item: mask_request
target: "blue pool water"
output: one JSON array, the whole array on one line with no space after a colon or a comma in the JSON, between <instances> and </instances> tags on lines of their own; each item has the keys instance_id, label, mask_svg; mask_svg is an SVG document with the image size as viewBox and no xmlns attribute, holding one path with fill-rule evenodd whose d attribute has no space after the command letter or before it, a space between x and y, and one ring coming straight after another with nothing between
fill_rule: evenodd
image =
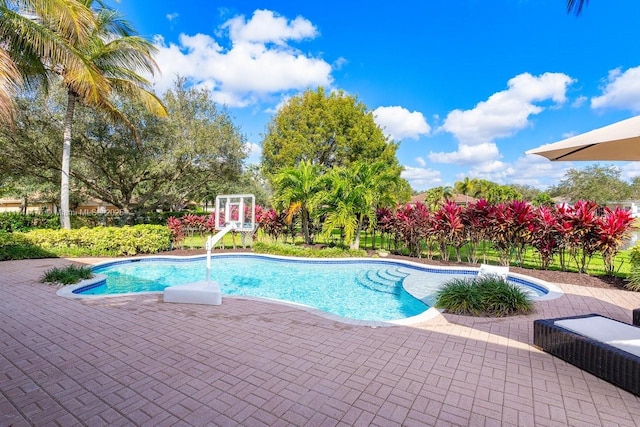
<instances>
[{"instance_id":1,"label":"blue pool water","mask_svg":"<svg viewBox=\"0 0 640 427\"><path fill-rule=\"evenodd\" d=\"M360 260L336 260L328 261L272 258L255 255L216 255L211 259L211 279L219 282L222 295L250 296L282 300L307 305L329 313L352 319L384 321L403 319L421 314L428 309L429 305L408 293L402 285L408 277L414 282L427 283L433 286L434 292L445 282L452 278L452 274L392 261ZM142 292L161 292L168 286L200 281L206 279L206 258L193 259L147 258L119 261L94 267L94 273L106 275L106 281L74 290L74 294L91 295L109 295ZM528 288L535 294L543 294L545 289ZM462 271L458 274L475 274L475 271Z\"/></svg>"}]
</instances>

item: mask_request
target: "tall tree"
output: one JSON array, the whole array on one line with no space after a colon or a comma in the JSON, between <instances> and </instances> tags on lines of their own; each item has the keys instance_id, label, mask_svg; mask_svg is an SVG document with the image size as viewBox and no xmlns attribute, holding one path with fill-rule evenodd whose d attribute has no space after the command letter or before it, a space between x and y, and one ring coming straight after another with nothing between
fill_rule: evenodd
<instances>
[{"instance_id":1,"label":"tall tree","mask_svg":"<svg viewBox=\"0 0 640 427\"><path fill-rule=\"evenodd\" d=\"M206 89L186 88L184 81L180 80L162 96L170 114L167 118L158 118L136 102L128 102L120 106L130 122L138 129L139 141L132 139L127 124L110 120L107 114L80 105L76 110L76 120L73 144L76 148L70 173L74 189L83 191L86 196L96 197L112 204L127 213L143 213L149 210L174 208L181 209L188 202L206 199L208 188L216 194L216 189L237 185L246 153L244 137L234 123L226 110L217 107ZM14 131L0 126L0 171L19 176L30 176L59 185L62 144L62 130L65 112L66 94L64 88L58 87L47 95L39 91L32 96L17 99L19 110Z\"/></svg>"},{"instance_id":2,"label":"tall tree","mask_svg":"<svg viewBox=\"0 0 640 427\"><path fill-rule=\"evenodd\" d=\"M18 90L24 83L30 84L37 82L47 84L51 73L51 65L68 70L77 77L69 83L73 89L86 96L90 96L83 84L84 80L92 78L96 71L92 64L84 63L82 56L72 47L77 43L86 40L95 23L93 15L86 5L75 0L0 0L0 123L12 125L15 109L13 101Z\"/></svg>"},{"instance_id":3,"label":"tall tree","mask_svg":"<svg viewBox=\"0 0 640 427\"><path fill-rule=\"evenodd\" d=\"M72 127L75 106L79 101L88 106L107 113L116 121L130 122L114 102L114 94L138 101L155 114L162 116L166 115L165 107L153 93L146 89L149 83L139 72L153 74L157 68L152 56L155 50L154 46L147 40L136 35L130 24L121 17L117 11L102 6L102 2L95 2L99 5L95 12L96 24L86 40L77 40L73 46L87 63L92 64L99 72L94 79L84 82L82 91L78 91L75 83L78 76L74 71L61 67L53 69L58 71L67 90L67 106L64 124L61 169L61 194L60 209L61 227L70 228L69 192ZM94 0L79 0L88 8L94 5Z\"/></svg>"},{"instance_id":4,"label":"tall tree","mask_svg":"<svg viewBox=\"0 0 640 427\"><path fill-rule=\"evenodd\" d=\"M280 109L267 126L267 132L262 143L262 168L266 176L272 178L280 169L294 166L303 160L327 169L337 166L346 166L357 160L373 162L382 161L392 166L397 166L396 152L397 144L388 140L374 121L372 112L368 111L365 105L352 96L339 92L326 93L322 87L314 91L310 90L292 98Z\"/></svg>"},{"instance_id":5,"label":"tall tree","mask_svg":"<svg viewBox=\"0 0 640 427\"><path fill-rule=\"evenodd\" d=\"M574 202L581 200L590 200L602 204L612 201L619 201L627 199L630 194L630 188L628 184L620 178L621 174L620 169L612 165L604 166L594 164L581 169L570 169L566 172L564 178L549 192L556 196L562 196L567 198Z\"/></svg>"}]
</instances>

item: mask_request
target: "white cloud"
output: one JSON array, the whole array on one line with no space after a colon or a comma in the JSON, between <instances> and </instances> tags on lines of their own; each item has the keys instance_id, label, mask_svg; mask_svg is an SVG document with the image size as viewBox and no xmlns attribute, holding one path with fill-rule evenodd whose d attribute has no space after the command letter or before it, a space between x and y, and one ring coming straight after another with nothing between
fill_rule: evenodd
<instances>
[{"instance_id":1,"label":"white cloud","mask_svg":"<svg viewBox=\"0 0 640 427\"><path fill-rule=\"evenodd\" d=\"M487 142L476 145L458 144L458 151L448 153L442 152L429 154L429 158L432 162L443 163L472 164L486 162L500 157L499 151L495 143L491 142Z\"/></svg>"},{"instance_id":2,"label":"white cloud","mask_svg":"<svg viewBox=\"0 0 640 427\"><path fill-rule=\"evenodd\" d=\"M177 13L171 13L166 15L167 20L171 21L170 22L178 18L179 14Z\"/></svg>"},{"instance_id":3,"label":"white cloud","mask_svg":"<svg viewBox=\"0 0 640 427\"><path fill-rule=\"evenodd\" d=\"M454 110L449 113L440 129L453 134L458 141L458 151L450 153L431 153L429 157L433 161L449 163L486 163L501 157L494 140L511 136L530 125L529 117L541 113L545 108L544 103L553 102L556 106L565 102L567 88L574 80L562 73L545 73L539 76L523 73L509 80L507 89L493 94L485 101L480 102L471 110Z\"/></svg>"},{"instance_id":4,"label":"white cloud","mask_svg":"<svg viewBox=\"0 0 640 427\"><path fill-rule=\"evenodd\" d=\"M426 166L426 161L421 157L417 157L415 160L417 164L421 166L422 167Z\"/></svg>"},{"instance_id":5,"label":"white cloud","mask_svg":"<svg viewBox=\"0 0 640 427\"><path fill-rule=\"evenodd\" d=\"M316 37L318 32L311 22L301 17L290 20L266 10L256 10L248 21L242 16L235 17L223 24L218 39L206 34L180 35L178 44L168 43L160 36L156 36L154 43L158 50L155 58L163 74L154 80L156 90L162 93L172 85L176 75L184 76L190 83L210 89L215 101L232 106L248 106L277 93L317 86L331 86L331 65L322 59L300 52L288 43Z\"/></svg>"},{"instance_id":6,"label":"white cloud","mask_svg":"<svg viewBox=\"0 0 640 427\"><path fill-rule=\"evenodd\" d=\"M566 99L566 88L574 81L568 76L561 73L546 73L537 77L525 72L513 78L508 81L508 89L491 95L487 101L479 102L473 110L454 110L449 113L442 127L446 131L451 133L462 143L473 145L494 141L496 139L510 136L529 125L529 116L541 113L544 108L533 103L551 100L556 103L563 103Z\"/></svg>"},{"instance_id":7,"label":"white cloud","mask_svg":"<svg viewBox=\"0 0 640 427\"><path fill-rule=\"evenodd\" d=\"M595 109L604 108L629 109L635 112L640 111L640 66L622 72L620 68L611 70L606 80L606 85L602 88L603 94L600 96L591 98L591 107Z\"/></svg>"},{"instance_id":8,"label":"white cloud","mask_svg":"<svg viewBox=\"0 0 640 427\"><path fill-rule=\"evenodd\" d=\"M530 185L543 190L555 184L563 178L567 170L572 167L572 162L551 162L542 157L534 155L529 155L520 157L511 163L507 163L500 161L492 161L476 165L469 171L469 176L485 179L495 182L505 184L512 183L526 185Z\"/></svg>"},{"instance_id":9,"label":"white cloud","mask_svg":"<svg viewBox=\"0 0 640 427\"><path fill-rule=\"evenodd\" d=\"M260 44L273 43L286 46L288 40L302 40L306 38L315 38L318 34L317 30L310 21L301 17L297 17L290 21L286 17L279 16L268 10L256 10L250 20L246 21L244 16L238 16L227 21L221 28L229 30L230 37L233 42L237 44L247 43L250 44Z\"/></svg>"},{"instance_id":10,"label":"white cloud","mask_svg":"<svg viewBox=\"0 0 640 427\"><path fill-rule=\"evenodd\" d=\"M634 178L640 176L640 162L630 162L621 166L621 177L626 180L630 181Z\"/></svg>"},{"instance_id":11,"label":"white cloud","mask_svg":"<svg viewBox=\"0 0 640 427\"><path fill-rule=\"evenodd\" d=\"M247 164L255 164L259 163L261 158L262 152L262 148L259 144L248 142L245 145L245 149L248 155L246 161Z\"/></svg>"},{"instance_id":12,"label":"white cloud","mask_svg":"<svg viewBox=\"0 0 640 427\"><path fill-rule=\"evenodd\" d=\"M416 111L412 112L400 106L390 106L388 107L379 107L373 111L375 123L383 129L385 134L396 141L408 138L417 139L422 135L428 135L431 129L424 117L422 113Z\"/></svg>"},{"instance_id":13,"label":"white cloud","mask_svg":"<svg viewBox=\"0 0 640 427\"><path fill-rule=\"evenodd\" d=\"M427 168L416 168L404 165L404 170L400 176L408 181L412 189L419 191L442 185L442 180L440 171Z\"/></svg>"}]
</instances>

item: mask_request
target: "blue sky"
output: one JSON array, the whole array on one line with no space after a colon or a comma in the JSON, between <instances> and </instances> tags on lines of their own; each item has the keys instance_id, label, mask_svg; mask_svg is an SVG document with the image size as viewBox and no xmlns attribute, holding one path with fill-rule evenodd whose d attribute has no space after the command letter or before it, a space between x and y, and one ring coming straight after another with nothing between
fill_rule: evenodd
<instances>
[{"instance_id":1,"label":"blue sky","mask_svg":"<svg viewBox=\"0 0 640 427\"><path fill-rule=\"evenodd\" d=\"M163 75L154 80L158 93L169 87L177 74L211 90L214 100L226 105L251 146L250 162L259 162L262 136L277 107L302 90L319 86L342 90L357 97L375 114L377 123L400 144L397 155L405 170L403 175L416 191L453 183L465 177L481 178L505 184L516 183L545 188L561 179L567 168L580 168L590 165L578 162L551 162L539 156L525 155L524 151L630 117L640 113L640 38L637 33L640 7L638 0L592 0L579 18L566 13L565 0L485 0L377 2L362 3L330 0L319 2L279 1L214 1L122 0L113 3L143 36L153 40L160 50L156 58ZM640 163L616 163L625 179L640 175Z\"/></svg>"}]
</instances>

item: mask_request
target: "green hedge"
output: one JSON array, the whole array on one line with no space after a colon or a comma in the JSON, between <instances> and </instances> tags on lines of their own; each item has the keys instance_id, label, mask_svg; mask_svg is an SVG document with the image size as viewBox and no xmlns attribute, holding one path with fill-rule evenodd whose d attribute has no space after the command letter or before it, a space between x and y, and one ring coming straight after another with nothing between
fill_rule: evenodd
<instances>
[{"instance_id":1,"label":"green hedge","mask_svg":"<svg viewBox=\"0 0 640 427\"><path fill-rule=\"evenodd\" d=\"M338 248L338 247L313 248L280 243L274 243L270 244L262 242L253 242L252 248L255 253L259 253L275 255L288 256L327 258L354 257L367 257L367 252L363 250L354 250Z\"/></svg>"},{"instance_id":2,"label":"green hedge","mask_svg":"<svg viewBox=\"0 0 640 427\"><path fill-rule=\"evenodd\" d=\"M17 239L22 239L31 245L58 256L117 256L156 253L170 248L170 234L167 226L149 225L135 225L137 226L84 228L68 230L33 230L27 233L13 233Z\"/></svg>"},{"instance_id":3,"label":"green hedge","mask_svg":"<svg viewBox=\"0 0 640 427\"><path fill-rule=\"evenodd\" d=\"M32 244L24 234L19 232L11 233L0 230L0 261L41 258L56 257L55 253L43 249L37 246Z\"/></svg>"},{"instance_id":4,"label":"green hedge","mask_svg":"<svg viewBox=\"0 0 640 427\"><path fill-rule=\"evenodd\" d=\"M56 229L60 228L60 221L58 215L48 214L37 214L33 213L29 214L24 214L12 212L7 212L5 213L0 213L0 231L12 232L17 231L25 232L34 229Z\"/></svg>"},{"instance_id":5,"label":"green hedge","mask_svg":"<svg viewBox=\"0 0 640 427\"><path fill-rule=\"evenodd\" d=\"M137 226L84 228L69 230L33 230L25 233L19 232L8 233L0 230L0 260L10 260L53 257L93 256L117 256L155 253L169 249L170 245L170 232L166 226L148 225L135 225Z\"/></svg>"}]
</instances>

